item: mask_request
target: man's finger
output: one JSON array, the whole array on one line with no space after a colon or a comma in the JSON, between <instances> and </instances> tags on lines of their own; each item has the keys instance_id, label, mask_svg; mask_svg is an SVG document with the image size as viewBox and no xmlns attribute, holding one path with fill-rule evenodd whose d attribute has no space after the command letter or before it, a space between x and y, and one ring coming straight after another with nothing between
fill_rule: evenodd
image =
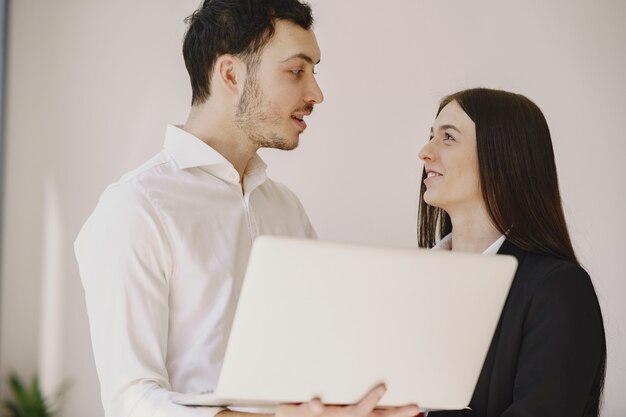
<instances>
[{"instance_id":1,"label":"man's finger","mask_svg":"<svg viewBox=\"0 0 626 417\"><path fill-rule=\"evenodd\" d=\"M321 415L324 411L324 405L317 399L310 400L311 401L297 405L284 404L279 406L276 412L276 417L317 417Z\"/></svg>"},{"instance_id":2,"label":"man's finger","mask_svg":"<svg viewBox=\"0 0 626 417\"><path fill-rule=\"evenodd\" d=\"M376 417L412 417L416 416L420 413L420 409L415 405L408 405L408 406L388 408L389 409L379 409L374 412Z\"/></svg>"},{"instance_id":3,"label":"man's finger","mask_svg":"<svg viewBox=\"0 0 626 417\"><path fill-rule=\"evenodd\" d=\"M355 405L356 415L364 417L368 416L374 409L378 403L384 395L386 391L386 387L382 384L375 387L367 394Z\"/></svg>"}]
</instances>

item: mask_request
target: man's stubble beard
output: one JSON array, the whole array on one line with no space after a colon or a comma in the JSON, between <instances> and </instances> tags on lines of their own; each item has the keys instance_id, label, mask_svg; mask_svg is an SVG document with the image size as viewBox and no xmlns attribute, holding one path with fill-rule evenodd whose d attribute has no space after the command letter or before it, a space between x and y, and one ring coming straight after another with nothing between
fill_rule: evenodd
<instances>
[{"instance_id":1,"label":"man's stubble beard","mask_svg":"<svg viewBox=\"0 0 626 417\"><path fill-rule=\"evenodd\" d=\"M291 142L287 139L282 137L277 133L272 131L273 128L278 128L280 121L280 116L274 115L269 115L263 110L266 105L259 87L256 75L252 71L245 81L243 93L235 111L235 124L247 135L249 140L259 148L271 148L283 150L290 150L295 149L298 145L298 140Z\"/></svg>"}]
</instances>

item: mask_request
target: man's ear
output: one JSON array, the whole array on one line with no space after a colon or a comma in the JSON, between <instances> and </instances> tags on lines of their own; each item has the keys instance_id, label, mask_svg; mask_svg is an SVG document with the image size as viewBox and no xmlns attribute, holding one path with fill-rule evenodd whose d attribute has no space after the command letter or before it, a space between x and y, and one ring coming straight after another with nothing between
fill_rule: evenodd
<instances>
[{"instance_id":1,"label":"man's ear","mask_svg":"<svg viewBox=\"0 0 626 417\"><path fill-rule=\"evenodd\" d=\"M245 65L241 60L230 54L225 54L218 57L215 63L213 74L213 78L212 85L217 85L234 95L239 95L243 87L246 73L245 69Z\"/></svg>"}]
</instances>

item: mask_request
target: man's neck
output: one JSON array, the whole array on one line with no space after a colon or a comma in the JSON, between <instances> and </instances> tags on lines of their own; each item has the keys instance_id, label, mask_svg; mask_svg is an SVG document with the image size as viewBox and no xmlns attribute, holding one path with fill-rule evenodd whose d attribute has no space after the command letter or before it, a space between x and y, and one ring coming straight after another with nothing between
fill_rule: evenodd
<instances>
[{"instance_id":1,"label":"man's neck","mask_svg":"<svg viewBox=\"0 0 626 417\"><path fill-rule=\"evenodd\" d=\"M206 143L219 153L232 164L239 174L242 181L244 174L249 163L252 158L256 153L258 149L240 130L235 127L233 122L223 111L224 106L218 108L210 103L204 103L201 105L192 107L186 122L183 127L184 130Z\"/></svg>"}]
</instances>

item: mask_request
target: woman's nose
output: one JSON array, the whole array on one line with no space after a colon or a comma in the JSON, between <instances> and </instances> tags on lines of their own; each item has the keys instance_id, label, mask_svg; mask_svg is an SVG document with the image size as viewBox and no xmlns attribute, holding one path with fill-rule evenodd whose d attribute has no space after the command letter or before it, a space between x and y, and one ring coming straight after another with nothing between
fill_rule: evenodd
<instances>
[{"instance_id":1,"label":"woman's nose","mask_svg":"<svg viewBox=\"0 0 626 417\"><path fill-rule=\"evenodd\" d=\"M433 161L434 159L434 154L432 148L432 142L430 141L424 145L420 150L418 155L421 160L426 162L427 161Z\"/></svg>"}]
</instances>

